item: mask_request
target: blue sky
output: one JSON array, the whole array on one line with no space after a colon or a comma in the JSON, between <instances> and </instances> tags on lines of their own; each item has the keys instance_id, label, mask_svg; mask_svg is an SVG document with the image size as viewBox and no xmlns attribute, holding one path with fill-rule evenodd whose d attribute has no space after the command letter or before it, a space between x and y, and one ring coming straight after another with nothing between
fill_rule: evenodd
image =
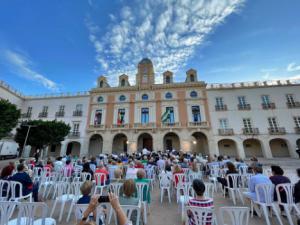
<instances>
[{"instance_id":1,"label":"blue sky","mask_svg":"<svg viewBox=\"0 0 300 225\"><path fill-rule=\"evenodd\" d=\"M0 78L25 94L36 94L56 92L72 92L88 90L94 86L97 78L100 74L107 75L112 86L116 85L117 77L124 73L129 74L131 83L134 83L137 62L145 56L153 60L156 74L156 82L161 82L162 71L170 70L174 72L176 81L184 81L186 69L193 68L197 70L200 79L210 83L282 79L300 79L300 21L299 17L300 5L299 0L189 0L127 0L112 0L108 1L92 0L51 0L11 0L9 1L0 1Z\"/></svg>"}]
</instances>

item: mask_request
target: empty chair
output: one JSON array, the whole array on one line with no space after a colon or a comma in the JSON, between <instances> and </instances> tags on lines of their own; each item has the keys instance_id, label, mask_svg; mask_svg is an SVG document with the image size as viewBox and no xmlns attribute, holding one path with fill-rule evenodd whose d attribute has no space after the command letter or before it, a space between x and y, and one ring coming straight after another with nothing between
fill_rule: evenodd
<instances>
[{"instance_id":1,"label":"empty chair","mask_svg":"<svg viewBox=\"0 0 300 225\"><path fill-rule=\"evenodd\" d=\"M67 219L66 221L68 222L70 218L73 208L77 202L81 195L81 191L80 190L82 183L80 182L74 182L72 183L71 184L71 191L70 191L72 195L73 195L71 204L69 209L69 213L68 214Z\"/></svg>"},{"instance_id":2,"label":"empty chair","mask_svg":"<svg viewBox=\"0 0 300 225\"><path fill-rule=\"evenodd\" d=\"M250 215L249 208L247 207L221 207L220 210L220 214L221 224L224 225L226 224L224 220L225 218L229 218L230 222L228 225L248 225L249 223L249 213Z\"/></svg>"},{"instance_id":3,"label":"empty chair","mask_svg":"<svg viewBox=\"0 0 300 225\"><path fill-rule=\"evenodd\" d=\"M168 174L160 174L159 176L160 188L160 192L161 204L162 202L165 191L167 192L169 203L171 203L171 198L170 193L171 195L171 181L167 175Z\"/></svg>"},{"instance_id":4,"label":"empty chair","mask_svg":"<svg viewBox=\"0 0 300 225\"><path fill-rule=\"evenodd\" d=\"M207 207L207 208L191 206L186 206L185 211L185 224L187 225L191 224L198 225L205 225L207 224L216 225L217 223L214 212L212 207Z\"/></svg>"},{"instance_id":5,"label":"empty chair","mask_svg":"<svg viewBox=\"0 0 300 225\"><path fill-rule=\"evenodd\" d=\"M14 202L0 201L0 224L3 225L8 225L8 222L14 211L16 207L19 203L18 202Z\"/></svg>"}]
</instances>

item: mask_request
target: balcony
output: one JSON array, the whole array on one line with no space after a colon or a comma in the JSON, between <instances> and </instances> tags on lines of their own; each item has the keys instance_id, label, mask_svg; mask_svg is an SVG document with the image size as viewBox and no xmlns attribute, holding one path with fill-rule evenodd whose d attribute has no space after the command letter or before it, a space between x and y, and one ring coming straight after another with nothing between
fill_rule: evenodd
<instances>
[{"instance_id":1,"label":"balcony","mask_svg":"<svg viewBox=\"0 0 300 225\"><path fill-rule=\"evenodd\" d=\"M300 108L300 102L288 102L286 103L288 108Z\"/></svg>"},{"instance_id":2,"label":"balcony","mask_svg":"<svg viewBox=\"0 0 300 225\"><path fill-rule=\"evenodd\" d=\"M234 132L232 128L227 128L225 129L218 129L218 131L219 135L224 136L229 136L234 134Z\"/></svg>"},{"instance_id":3,"label":"balcony","mask_svg":"<svg viewBox=\"0 0 300 225\"><path fill-rule=\"evenodd\" d=\"M262 109L266 110L271 109L275 109L276 108L275 103L262 103Z\"/></svg>"},{"instance_id":4,"label":"balcony","mask_svg":"<svg viewBox=\"0 0 300 225\"><path fill-rule=\"evenodd\" d=\"M176 123L162 123L161 126L162 128L166 128L179 127L179 122L174 122Z\"/></svg>"},{"instance_id":5,"label":"balcony","mask_svg":"<svg viewBox=\"0 0 300 225\"><path fill-rule=\"evenodd\" d=\"M111 128L114 129L128 129L129 128L129 124L113 124Z\"/></svg>"},{"instance_id":6,"label":"balcony","mask_svg":"<svg viewBox=\"0 0 300 225\"><path fill-rule=\"evenodd\" d=\"M268 128L270 136L271 135L282 135L286 133L286 131L284 127L271 127L269 128Z\"/></svg>"},{"instance_id":7,"label":"balcony","mask_svg":"<svg viewBox=\"0 0 300 225\"><path fill-rule=\"evenodd\" d=\"M206 121L203 121L199 122L189 122L188 125L189 127L193 127L198 128L198 127L203 128L208 128L209 127L209 123Z\"/></svg>"},{"instance_id":8,"label":"balcony","mask_svg":"<svg viewBox=\"0 0 300 225\"><path fill-rule=\"evenodd\" d=\"M155 124L156 123L134 123L134 128L137 129L151 129L156 127Z\"/></svg>"},{"instance_id":9,"label":"balcony","mask_svg":"<svg viewBox=\"0 0 300 225\"><path fill-rule=\"evenodd\" d=\"M64 111L60 111L55 113L55 117L64 117L65 112Z\"/></svg>"},{"instance_id":10,"label":"balcony","mask_svg":"<svg viewBox=\"0 0 300 225\"><path fill-rule=\"evenodd\" d=\"M300 134L300 127L295 127L294 129L296 134Z\"/></svg>"},{"instance_id":11,"label":"balcony","mask_svg":"<svg viewBox=\"0 0 300 225\"><path fill-rule=\"evenodd\" d=\"M21 114L21 118L27 119L26 118L30 119L31 117L31 113L28 112L26 113Z\"/></svg>"},{"instance_id":12,"label":"balcony","mask_svg":"<svg viewBox=\"0 0 300 225\"><path fill-rule=\"evenodd\" d=\"M249 104L239 104L237 105L238 109L239 110L251 110L251 105Z\"/></svg>"},{"instance_id":13,"label":"balcony","mask_svg":"<svg viewBox=\"0 0 300 225\"><path fill-rule=\"evenodd\" d=\"M227 105L215 105L215 110L218 111L227 111Z\"/></svg>"},{"instance_id":14,"label":"balcony","mask_svg":"<svg viewBox=\"0 0 300 225\"><path fill-rule=\"evenodd\" d=\"M48 112L42 112L40 113L39 113L38 117L41 118L46 118L48 116Z\"/></svg>"},{"instance_id":15,"label":"balcony","mask_svg":"<svg viewBox=\"0 0 300 225\"><path fill-rule=\"evenodd\" d=\"M72 139L76 138L79 138L80 136L80 132L76 131L72 131L74 132L70 132L68 136L70 138L74 138Z\"/></svg>"},{"instance_id":16,"label":"balcony","mask_svg":"<svg viewBox=\"0 0 300 225\"><path fill-rule=\"evenodd\" d=\"M243 128L242 130L244 135L258 135L259 133L259 129L257 128Z\"/></svg>"},{"instance_id":17,"label":"balcony","mask_svg":"<svg viewBox=\"0 0 300 225\"><path fill-rule=\"evenodd\" d=\"M73 111L73 116L76 117L81 117L82 115L82 111L80 110L77 110Z\"/></svg>"}]
</instances>

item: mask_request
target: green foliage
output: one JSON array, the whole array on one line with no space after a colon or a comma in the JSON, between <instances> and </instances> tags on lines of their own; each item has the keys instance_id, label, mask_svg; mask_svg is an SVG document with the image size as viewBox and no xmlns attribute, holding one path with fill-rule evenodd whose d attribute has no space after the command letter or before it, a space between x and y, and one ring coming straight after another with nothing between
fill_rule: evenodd
<instances>
[{"instance_id":1,"label":"green foliage","mask_svg":"<svg viewBox=\"0 0 300 225\"><path fill-rule=\"evenodd\" d=\"M0 99L0 139L8 135L8 134L13 128L17 126L18 119L20 118L20 113L21 113L19 109L17 109L17 106L9 102L8 100Z\"/></svg>"},{"instance_id":2,"label":"green foliage","mask_svg":"<svg viewBox=\"0 0 300 225\"><path fill-rule=\"evenodd\" d=\"M17 133L15 137L15 141L21 146L23 147L26 136L28 130L28 126L23 126L26 125L32 125L35 127L31 127L27 141L26 145L35 146L33 147L39 148L43 148L49 145L56 144L57 144L64 140L65 138L68 134L70 130L70 126L66 124L63 122L54 120L52 121L33 120L33 121L26 122L28 123L22 125L17 129Z\"/></svg>"}]
</instances>

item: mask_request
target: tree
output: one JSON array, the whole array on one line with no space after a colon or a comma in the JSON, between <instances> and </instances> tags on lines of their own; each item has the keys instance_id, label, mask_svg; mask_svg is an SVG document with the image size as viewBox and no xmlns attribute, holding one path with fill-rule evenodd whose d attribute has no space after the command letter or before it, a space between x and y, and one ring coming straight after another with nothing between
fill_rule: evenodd
<instances>
[{"instance_id":1,"label":"tree","mask_svg":"<svg viewBox=\"0 0 300 225\"><path fill-rule=\"evenodd\" d=\"M28 137L26 144L26 145L30 145L30 146L42 149L49 145L58 144L65 139L65 138L68 134L70 130L70 126L66 124L63 122L54 120L52 121L33 120L25 123L20 126L17 130L16 137L15 135L15 140L20 146L24 146L26 135L29 127L24 125L31 125L35 126L31 128Z\"/></svg>"},{"instance_id":2,"label":"tree","mask_svg":"<svg viewBox=\"0 0 300 225\"><path fill-rule=\"evenodd\" d=\"M13 128L17 126L18 120L20 117L21 112L19 111L21 110L17 109L17 106L9 102L8 100L0 99L0 139L1 139L9 134Z\"/></svg>"}]
</instances>

